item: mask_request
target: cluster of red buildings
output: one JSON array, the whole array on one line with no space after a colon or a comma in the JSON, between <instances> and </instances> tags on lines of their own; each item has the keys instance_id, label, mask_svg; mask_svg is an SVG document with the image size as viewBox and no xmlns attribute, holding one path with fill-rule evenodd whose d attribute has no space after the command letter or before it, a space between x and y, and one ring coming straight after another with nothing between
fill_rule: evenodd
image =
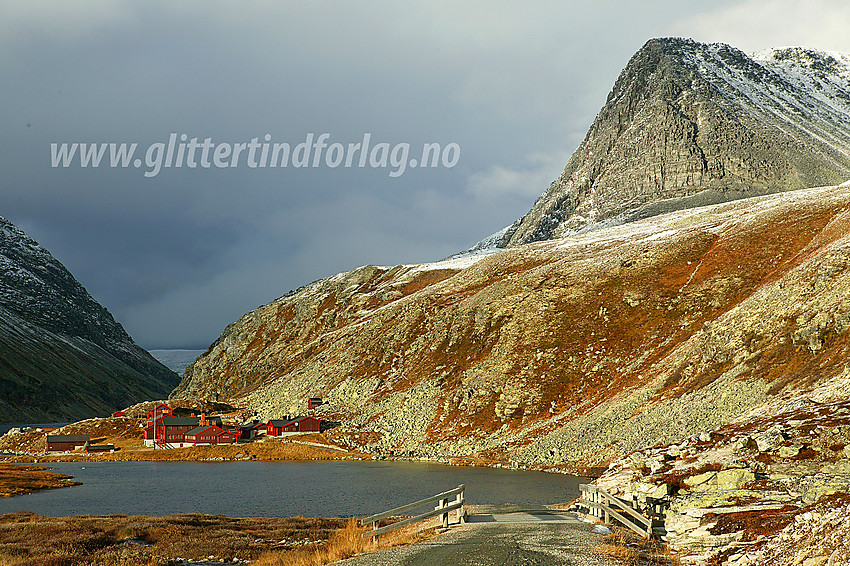
<instances>
[{"instance_id":1,"label":"cluster of red buildings","mask_svg":"<svg viewBox=\"0 0 850 566\"><path fill-rule=\"evenodd\" d=\"M306 416L282 420L271 420L265 423L255 423L234 429L224 427L220 417L208 417L203 413L199 416L177 417L168 405L161 403L148 412L148 423L145 429L145 445L168 448L203 445L233 444L241 439L250 439L262 432L271 437L300 432L321 432L321 420L311 416Z\"/></svg>"}]
</instances>

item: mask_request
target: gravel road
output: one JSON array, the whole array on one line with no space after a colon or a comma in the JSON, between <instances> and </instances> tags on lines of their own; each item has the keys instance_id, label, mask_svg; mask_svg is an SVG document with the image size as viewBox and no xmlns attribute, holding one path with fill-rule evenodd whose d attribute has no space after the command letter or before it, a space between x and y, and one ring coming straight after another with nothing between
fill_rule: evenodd
<instances>
[{"instance_id":1,"label":"gravel road","mask_svg":"<svg viewBox=\"0 0 850 566\"><path fill-rule=\"evenodd\" d=\"M489 522L469 524L453 528L448 532L418 544L380 551L346 560L337 564L348 566L573 566L611 566L618 563L593 551L592 548L605 544L604 536L592 532L589 524L577 522L525 522L519 523Z\"/></svg>"}]
</instances>

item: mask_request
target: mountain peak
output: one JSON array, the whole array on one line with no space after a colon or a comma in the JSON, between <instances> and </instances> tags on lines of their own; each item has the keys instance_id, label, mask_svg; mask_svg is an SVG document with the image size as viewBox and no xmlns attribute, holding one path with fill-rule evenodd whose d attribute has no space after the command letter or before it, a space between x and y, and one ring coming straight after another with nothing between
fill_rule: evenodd
<instances>
[{"instance_id":1,"label":"mountain peak","mask_svg":"<svg viewBox=\"0 0 850 566\"><path fill-rule=\"evenodd\" d=\"M773 48L755 53L751 56L755 61L764 62L785 63L818 72L827 75L838 75L845 79L850 79L850 54L836 52L824 51L796 46Z\"/></svg>"},{"instance_id":2,"label":"mountain peak","mask_svg":"<svg viewBox=\"0 0 850 566\"><path fill-rule=\"evenodd\" d=\"M799 47L773 49L751 57L735 47L720 43L706 44L683 38L650 39L629 61L585 137L563 171L523 218L514 223L499 239L497 247L514 246L636 220L679 209L802 188L841 184L850 174L850 57Z\"/></svg>"}]
</instances>

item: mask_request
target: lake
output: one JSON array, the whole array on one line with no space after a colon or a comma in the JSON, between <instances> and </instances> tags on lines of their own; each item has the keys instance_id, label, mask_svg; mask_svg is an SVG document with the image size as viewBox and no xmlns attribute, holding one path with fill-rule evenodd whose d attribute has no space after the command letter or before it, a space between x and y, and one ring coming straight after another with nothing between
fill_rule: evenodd
<instances>
[{"instance_id":1,"label":"lake","mask_svg":"<svg viewBox=\"0 0 850 566\"><path fill-rule=\"evenodd\" d=\"M0 499L0 514L21 511L29 511L48 516L121 514L160 515L195 512L236 517L260 516L271 517L308 516L322 517L370 515L445 491L462 484L466 485L465 499L472 504L542 504L562 502L579 497L578 485L587 479L567 475L497 469L456 467L416 462L359 461L355 462L227 462L206 463L158 462L48 463L58 472L74 476L83 485Z\"/></svg>"}]
</instances>

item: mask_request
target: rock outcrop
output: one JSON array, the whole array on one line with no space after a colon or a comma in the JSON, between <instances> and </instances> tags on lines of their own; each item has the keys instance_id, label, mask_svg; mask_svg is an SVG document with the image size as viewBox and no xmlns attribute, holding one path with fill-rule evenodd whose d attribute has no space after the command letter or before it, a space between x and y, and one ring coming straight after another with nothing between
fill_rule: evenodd
<instances>
[{"instance_id":1,"label":"rock outcrop","mask_svg":"<svg viewBox=\"0 0 850 566\"><path fill-rule=\"evenodd\" d=\"M679 209L800 188L838 184L850 178L850 57L800 48L773 50L751 57L725 44L701 44L691 40L670 38L651 40L635 55L623 71L583 141L563 171L523 218L484 243L504 247L561 237L576 232L629 221Z\"/></svg>"},{"instance_id":2,"label":"rock outcrop","mask_svg":"<svg viewBox=\"0 0 850 566\"><path fill-rule=\"evenodd\" d=\"M683 564L771 565L776 564L845 564L850 558L850 458L850 402L847 398L850 371L846 371L803 392L785 391L721 428L678 439L675 443L643 449L613 463L596 483L608 491L627 500L643 501L646 495L667 500L663 535Z\"/></svg>"},{"instance_id":3,"label":"rock outcrop","mask_svg":"<svg viewBox=\"0 0 850 566\"><path fill-rule=\"evenodd\" d=\"M7 220L0 218L0 422L57 422L107 414L138 401L166 396L178 381L178 376L159 363L133 341L105 308L95 301L67 269L46 250Z\"/></svg>"}]
</instances>

